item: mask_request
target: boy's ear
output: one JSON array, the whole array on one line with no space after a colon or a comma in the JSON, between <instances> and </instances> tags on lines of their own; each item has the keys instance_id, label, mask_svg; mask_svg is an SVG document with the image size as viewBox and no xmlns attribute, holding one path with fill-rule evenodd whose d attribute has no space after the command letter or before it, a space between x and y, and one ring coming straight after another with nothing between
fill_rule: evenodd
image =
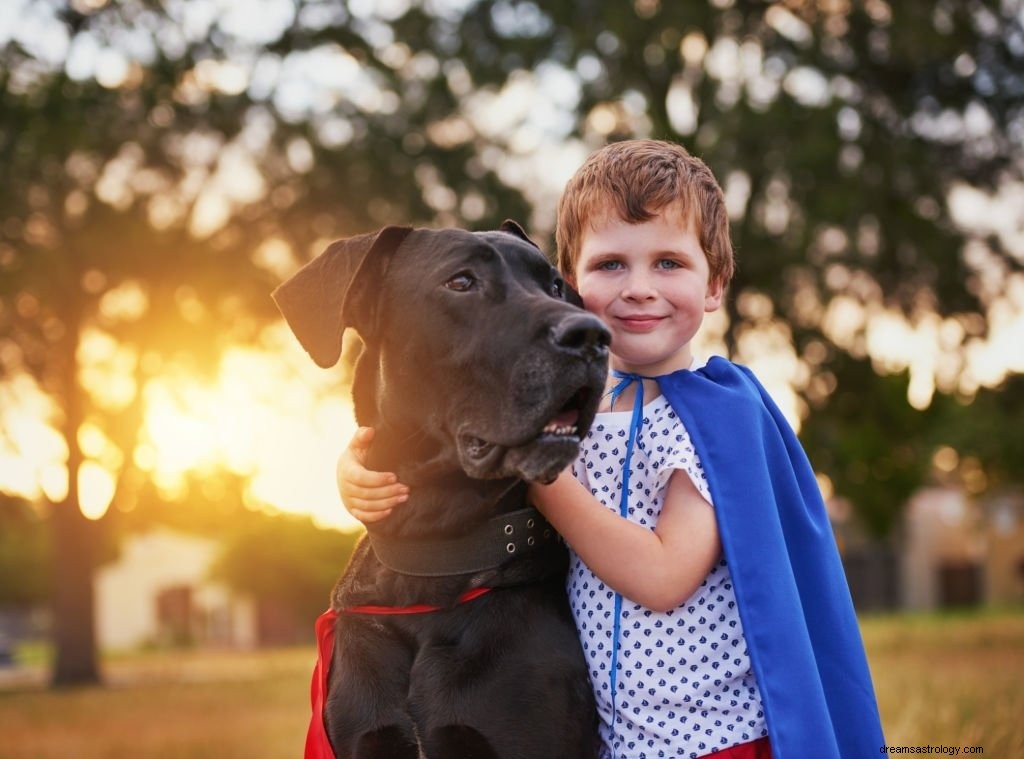
<instances>
[{"instance_id":1,"label":"boy's ear","mask_svg":"<svg viewBox=\"0 0 1024 759\"><path fill-rule=\"evenodd\" d=\"M708 288L706 293L704 311L708 313L716 311L721 306L725 291L725 285L720 279L716 278L709 281Z\"/></svg>"}]
</instances>

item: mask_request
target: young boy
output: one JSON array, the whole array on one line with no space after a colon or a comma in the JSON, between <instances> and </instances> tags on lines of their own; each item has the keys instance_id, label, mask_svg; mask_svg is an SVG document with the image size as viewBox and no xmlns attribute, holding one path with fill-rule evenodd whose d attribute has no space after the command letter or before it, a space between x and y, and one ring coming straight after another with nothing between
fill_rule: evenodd
<instances>
[{"instance_id":1,"label":"young boy","mask_svg":"<svg viewBox=\"0 0 1024 759\"><path fill-rule=\"evenodd\" d=\"M637 139L610 145L594 153L570 180L560 201L557 234L558 268L581 295L585 308L603 319L612 333L609 393L572 469L550 486L531 486L532 499L567 541L573 555L567 587L599 709L604 757L716 757L735 759L870 756L884 745L873 690L847 586L813 472L791 429L750 371L717 357L700 367L690 349L705 314L719 308L734 267L723 195L708 167L676 144ZM339 485L347 508L365 522L384 516L402 500L403 487L385 473L369 473L360 464L372 433L361 431L339 463Z\"/></svg>"}]
</instances>

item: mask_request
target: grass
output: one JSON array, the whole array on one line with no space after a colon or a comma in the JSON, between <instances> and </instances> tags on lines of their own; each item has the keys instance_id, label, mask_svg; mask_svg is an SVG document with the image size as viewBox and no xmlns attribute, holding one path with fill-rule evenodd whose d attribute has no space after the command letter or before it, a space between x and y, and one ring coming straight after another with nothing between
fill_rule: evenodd
<instances>
[{"instance_id":1,"label":"grass","mask_svg":"<svg viewBox=\"0 0 1024 759\"><path fill-rule=\"evenodd\" d=\"M863 619L861 623L889 746L971 746L984 748L984 756L1024 757L1024 612L1020 610L966 615L880 617Z\"/></svg>"},{"instance_id":2,"label":"grass","mask_svg":"<svg viewBox=\"0 0 1024 759\"><path fill-rule=\"evenodd\" d=\"M300 758L309 714L309 678L315 654L312 648L250 652L201 652L155 653L117 658L104 662L105 688L89 687L50 691L42 687L43 668L31 668L21 681L4 689L0 679L0 759L244 759Z\"/></svg>"},{"instance_id":3,"label":"grass","mask_svg":"<svg viewBox=\"0 0 1024 759\"><path fill-rule=\"evenodd\" d=\"M43 684L45 672L39 652L16 674L0 674L0 759L262 759L293 759L300 756L308 717L308 687L314 653L311 647L254 652L159 652L112 658L103 662L107 687L48 691ZM967 615L865 617L862 625L889 746L981 746L986 756L1024 757L1024 610Z\"/></svg>"}]
</instances>

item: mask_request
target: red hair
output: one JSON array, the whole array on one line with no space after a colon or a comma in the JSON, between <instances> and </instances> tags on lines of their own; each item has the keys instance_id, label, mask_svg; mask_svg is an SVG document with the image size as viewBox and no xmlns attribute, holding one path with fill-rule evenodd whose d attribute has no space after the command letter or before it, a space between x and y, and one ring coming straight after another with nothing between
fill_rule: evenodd
<instances>
[{"instance_id":1,"label":"red hair","mask_svg":"<svg viewBox=\"0 0 1024 759\"><path fill-rule=\"evenodd\" d=\"M556 232L557 266L568 281L575 283L575 266L587 227L605 214L616 213L624 222L633 223L648 221L670 205L676 204L683 216L695 225L695 233L708 260L711 280L727 286L734 272L734 258L723 191L707 165L678 144L660 140L638 139L612 143L592 153L568 182L559 202Z\"/></svg>"}]
</instances>

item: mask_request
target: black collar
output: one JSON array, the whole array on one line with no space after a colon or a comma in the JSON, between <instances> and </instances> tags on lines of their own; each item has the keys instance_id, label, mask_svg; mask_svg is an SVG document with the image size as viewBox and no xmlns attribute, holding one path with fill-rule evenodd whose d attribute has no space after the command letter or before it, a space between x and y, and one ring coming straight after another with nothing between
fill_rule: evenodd
<instances>
[{"instance_id":1,"label":"black collar","mask_svg":"<svg viewBox=\"0 0 1024 759\"><path fill-rule=\"evenodd\" d=\"M368 537L373 550L380 562L389 569L402 574L427 577L438 577L474 573L497 568L512 559L558 545L558 535L543 516L533 506L496 516L466 535L450 539L425 540L384 538L369 533Z\"/></svg>"}]
</instances>

